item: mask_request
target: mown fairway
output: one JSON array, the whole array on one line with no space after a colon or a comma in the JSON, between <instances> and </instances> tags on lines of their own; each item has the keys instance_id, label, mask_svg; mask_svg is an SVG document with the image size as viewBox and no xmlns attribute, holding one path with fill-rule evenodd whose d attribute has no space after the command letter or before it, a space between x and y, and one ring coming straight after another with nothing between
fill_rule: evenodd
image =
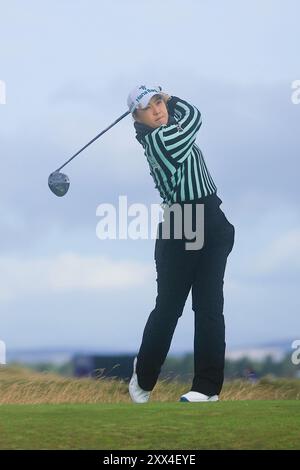
<instances>
[{"instance_id":1,"label":"mown fairway","mask_svg":"<svg viewBox=\"0 0 300 470\"><path fill-rule=\"evenodd\" d=\"M271 401L259 400L245 400L200 404L156 402L141 405L122 403L112 404L102 403L98 404L0 405L0 449L8 449L159 449L300 449L299 429L300 417L299 400L275 400Z\"/></svg>"}]
</instances>

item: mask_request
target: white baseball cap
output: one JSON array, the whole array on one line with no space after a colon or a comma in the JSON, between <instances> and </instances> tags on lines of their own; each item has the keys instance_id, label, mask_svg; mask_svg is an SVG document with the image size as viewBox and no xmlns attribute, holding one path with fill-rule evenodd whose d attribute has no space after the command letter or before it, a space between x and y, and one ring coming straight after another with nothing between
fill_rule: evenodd
<instances>
[{"instance_id":1,"label":"white baseball cap","mask_svg":"<svg viewBox=\"0 0 300 470\"><path fill-rule=\"evenodd\" d=\"M127 100L127 104L130 112L133 113L138 107L142 108L146 107L153 96L158 94L162 91L162 87L158 86L152 86L148 87L145 85L141 85L134 88L129 94Z\"/></svg>"}]
</instances>

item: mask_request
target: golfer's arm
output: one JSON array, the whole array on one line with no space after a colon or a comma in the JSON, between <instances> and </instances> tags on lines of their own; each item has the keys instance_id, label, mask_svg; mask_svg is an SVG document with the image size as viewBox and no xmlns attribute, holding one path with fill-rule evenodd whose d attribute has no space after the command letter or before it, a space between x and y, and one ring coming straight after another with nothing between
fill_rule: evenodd
<instances>
[{"instance_id":1,"label":"golfer's arm","mask_svg":"<svg viewBox=\"0 0 300 470\"><path fill-rule=\"evenodd\" d=\"M178 124L174 124L160 128L158 135L161 142L173 158L181 160L184 157L186 157L190 150L196 139L196 135L202 124L201 115L200 111L196 107L181 99L173 96L168 102L168 108L170 113L174 114Z\"/></svg>"},{"instance_id":2,"label":"golfer's arm","mask_svg":"<svg viewBox=\"0 0 300 470\"><path fill-rule=\"evenodd\" d=\"M194 119L201 122L201 114L199 110L193 105L184 100L179 98L175 96L171 96L167 103L168 109L170 114L173 114L183 129L189 125L192 119Z\"/></svg>"},{"instance_id":3,"label":"golfer's arm","mask_svg":"<svg viewBox=\"0 0 300 470\"><path fill-rule=\"evenodd\" d=\"M161 95L164 101L167 106L169 114L176 115L179 120L183 119L187 112L187 110L179 106L176 107L177 102L180 101L184 102L184 101L177 97L169 95L165 93L161 93ZM189 104L186 102L185 102L185 103Z\"/></svg>"}]
</instances>

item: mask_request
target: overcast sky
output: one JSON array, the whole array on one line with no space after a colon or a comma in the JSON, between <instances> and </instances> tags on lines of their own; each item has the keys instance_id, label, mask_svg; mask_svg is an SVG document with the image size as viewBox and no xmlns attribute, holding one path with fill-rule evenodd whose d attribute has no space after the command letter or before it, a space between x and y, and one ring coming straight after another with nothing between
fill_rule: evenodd
<instances>
[{"instance_id":1,"label":"overcast sky","mask_svg":"<svg viewBox=\"0 0 300 470\"><path fill-rule=\"evenodd\" d=\"M90 348L102 351L137 351L145 323L155 303L156 277L153 255L154 240L99 240L96 236L96 208L101 203L118 204L119 195L126 195L129 203L160 203L143 151L135 139L131 116L127 117L79 156L65 169L71 180L70 190L64 198L56 198L47 187L48 175L126 110L127 93L139 83L160 84L167 93L189 100L201 110L203 122L197 140L223 202L221 208L236 229L235 246L228 259L224 285L228 348L289 338L296 339L300 337L299 302L300 246L299 187L300 106L292 103L292 82L300 79L299 56L299 28L300 6L298 1L196 1L186 0L120 1L67 0L21 1L0 2L0 79L6 83L6 104L0 104L0 152L1 158L0 217L0 337L10 349L46 347L61 348ZM193 313L189 299L176 331L170 352L192 351L193 342Z\"/></svg>"}]
</instances>

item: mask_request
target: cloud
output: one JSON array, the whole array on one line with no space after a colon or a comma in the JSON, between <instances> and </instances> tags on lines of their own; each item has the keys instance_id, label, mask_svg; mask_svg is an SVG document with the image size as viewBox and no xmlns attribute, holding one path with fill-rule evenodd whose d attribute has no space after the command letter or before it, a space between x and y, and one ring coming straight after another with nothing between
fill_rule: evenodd
<instances>
[{"instance_id":1,"label":"cloud","mask_svg":"<svg viewBox=\"0 0 300 470\"><path fill-rule=\"evenodd\" d=\"M13 300L29 296L51 294L51 292L63 292L72 290L83 291L108 290L112 289L115 294L119 290L142 287L153 275L151 267L144 263L128 260L116 261L104 256L84 256L74 253L63 253L51 258L33 258L29 259L12 257L0 257L0 264L0 300Z\"/></svg>"},{"instance_id":2,"label":"cloud","mask_svg":"<svg viewBox=\"0 0 300 470\"><path fill-rule=\"evenodd\" d=\"M257 275L269 276L277 273L284 277L283 274L289 272L296 272L300 273L300 229L296 228L297 229L292 229L284 233L269 243L267 247L264 247L262 252L258 253L253 262L252 268L253 272Z\"/></svg>"},{"instance_id":3,"label":"cloud","mask_svg":"<svg viewBox=\"0 0 300 470\"><path fill-rule=\"evenodd\" d=\"M236 338L271 334L284 331L287 310L296 325L298 312L299 246L295 223L298 219L299 127L300 106L291 103L291 82L298 78L297 27L299 4L294 0L283 8L280 1L248 2L239 8L234 1L219 6L188 0L183 9L179 0L164 2L153 0L152 9L162 12L157 22L139 21L148 11L135 0L131 3L138 8L128 9L127 3L118 1L117 15L115 5L91 0L92 8L87 9L84 0L59 2L29 0L23 7L20 2L6 2L1 9L1 63L7 87L7 104L1 107L1 166L2 170L0 205L0 299L14 299L7 303L1 327L6 336L16 341L17 330L28 332L28 341L48 341L50 332L45 327L45 314L53 324L53 342L57 337L56 324L69 315L66 327L62 328L60 338L64 343L71 324L75 338L81 338L86 316L95 313L95 343L104 318L98 319L98 305L111 313L106 318L113 332L121 308L123 325L134 337L148 295L150 300L155 286L153 273L151 283L146 282L149 263L154 269L151 242L113 241L100 244L95 234L97 221L96 208L101 202L116 203L119 195L127 194L129 202L160 203L160 197L154 186L143 151L135 139L131 118L124 119L81 154L65 169L71 180L70 190L65 198L56 198L48 189L47 180L50 173L126 110L126 99L129 89L144 80L162 85L166 91L196 104L202 112L203 124L197 139L223 203L222 209L236 228L236 243L228 267L230 296L235 323L232 330ZM169 41L169 29L164 27L166 15L175 29L180 30L181 40L165 54L156 51ZM199 17L206 45L199 56ZM128 61L128 51L133 51L138 60ZM86 344L90 342L90 330L87 324ZM153 34L159 38L153 49ZM146 39L142 42L135 40L140 34ZM266 331L265 325L272 325L272 331ZM74 310L78 323L74 324Z\"/></svg>"}]
</instances>

